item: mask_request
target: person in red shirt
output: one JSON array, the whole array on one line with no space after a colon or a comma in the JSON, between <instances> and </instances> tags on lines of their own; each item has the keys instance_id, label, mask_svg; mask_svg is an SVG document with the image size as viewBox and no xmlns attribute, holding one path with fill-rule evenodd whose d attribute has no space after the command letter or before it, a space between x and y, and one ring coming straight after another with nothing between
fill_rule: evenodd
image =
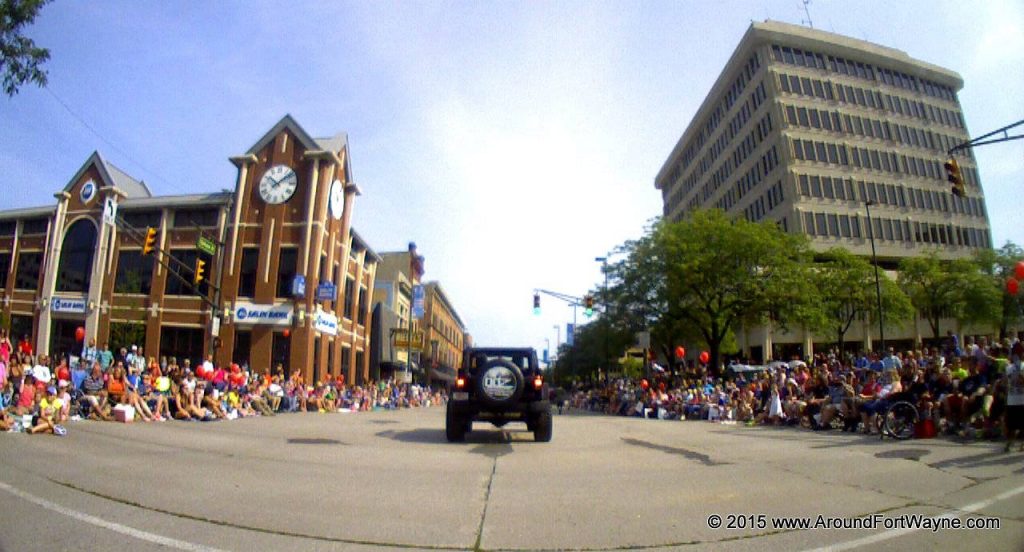
<instances>
[{"instance_id":1,"label":"person in red shirt","mask_svg":"<svg viewBox=\"0 0 1024 552\"><path fill-rule=\"evenodd\" d=\"M231 372L227 379L231 389L240 389L246 385L246 375L241 371L240 366L236 363L231 364Z\"/></svg>"},{"instance_id":2,"label":"person in red shirt","mask_svg":"<svg viewBox=\"0 0 1024 552\"><path fill-rule=\"evenodd\" d=\"M209 375L209 380L218 391L224 392L227 387L227 374L222 366L217 366L213 373Z\"/></svg>"},{"instance_id":3,"label":"person in red shirt","mask_svg":"<svg viewBox=\"0 0 1024 552\"><path fill-rule=\"evenodd\" d=\"M29 340L29 336L25 334L23 338L19 344L19 350L22 354L31 356L33 353L33 348Z\"/></svg>"},{"instance_id":4,"label":"person in red shirt","mask_svg":"<svg viewBox=\"0 0 1024 552\"><path fill-rule=\"evenodd\" d=\"M62 359L60 363L55 372L56 378L58 382L71 382L71 375L70 370L65 359Z\"/></svg>"}]
</instances>

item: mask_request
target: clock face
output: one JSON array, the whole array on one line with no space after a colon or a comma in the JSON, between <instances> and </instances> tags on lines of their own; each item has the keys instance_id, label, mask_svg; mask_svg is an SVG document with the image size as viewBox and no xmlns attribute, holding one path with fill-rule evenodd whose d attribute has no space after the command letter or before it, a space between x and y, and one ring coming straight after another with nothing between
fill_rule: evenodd
<instances>
[{"instance_id":1,"label":"clock face","mask_svg":"<svg viewBox=\"0 0 1024 552\"><path fill-rule=\"evenodd\" d=\"M338 180L334 180L331 186L330 193L330 207L332 215L336 219L341 219L344 207L344 199L342 183Z\"/></svg>"},{"instance_id":2,"label":"clock face","mask_svg":"<svg viewBox=\"0 0 1024 552\"><path fill-rule=\"evenodd\" d=\"M269 204L280 204L289 200L293 195L297 186L297 178L295 172L290 168L284 165L276 165L266 171L260 181L259 188L259 192L262 199Z\"/></svg>"},{"instance_id":3,"label":"clock face","mask_svg":"<svg viewBox=\"0 0 1024 552\"><path fill-rule=\"evenodd\" d=\"M87 204L95 197L97 189L96 183L92 180L88 180L82 187L80 191L80 197L82 202Z\"/></svg>"}]
</instances>

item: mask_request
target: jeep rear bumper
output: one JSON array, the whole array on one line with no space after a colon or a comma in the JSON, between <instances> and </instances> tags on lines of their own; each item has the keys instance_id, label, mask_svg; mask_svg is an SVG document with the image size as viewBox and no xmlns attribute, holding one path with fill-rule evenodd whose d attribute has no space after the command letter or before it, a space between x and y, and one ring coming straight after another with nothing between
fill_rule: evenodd
<instances>
[{"instance_id":1,"label":"jeep rear bumper","mask_svg":"<svg viewBox=\"0 0 1024 552\"><path fill-rule=\"evenodd\" d=\"M551 408L550 401L546 400L516 403L505 407L495 407L472 401L459 401L449 400L448 405L452 413L460 417L470 418L475 421L525 421L532 415L542 412L549 412Z\"/></svg>"}]
</instances>

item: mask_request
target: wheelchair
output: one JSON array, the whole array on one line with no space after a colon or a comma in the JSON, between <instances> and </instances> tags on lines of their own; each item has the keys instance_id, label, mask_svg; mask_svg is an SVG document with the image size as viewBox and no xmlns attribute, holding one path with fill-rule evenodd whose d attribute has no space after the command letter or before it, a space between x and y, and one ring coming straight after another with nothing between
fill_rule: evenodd
<instances>
[{"instance_id":1,"label":"wheelchair","mask_svg":"<svg viewBox=\"0 0 1024 552\"><path fill-rule=\"evenodd\" d=\"M920 415L916 405L917 399L908 393L899 393L893 395L887 408L881 416L879 436L883 439L888 436L897 440L905 440L914 436L916 424L920 421Z\"/></svg>"}]
</instances>

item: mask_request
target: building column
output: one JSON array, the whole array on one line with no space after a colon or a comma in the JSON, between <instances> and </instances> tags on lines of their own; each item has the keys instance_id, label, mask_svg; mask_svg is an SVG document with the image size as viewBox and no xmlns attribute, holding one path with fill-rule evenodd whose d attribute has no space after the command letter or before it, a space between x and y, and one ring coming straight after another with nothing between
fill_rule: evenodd
<instances>
[{"instance_id":1,"label":"building column","mask_svg":"<svg viewBox=\"0 0 1024 552\"><path fill-rule=\"evenodd\" d=\"M49 354L49 342L53 324L52 312L50 308L50 302L54 294L57 274L62 247L64 227L70 195L66 192L61 192L54 195L58 200L57 208L53 218L50 222L50 234L48 238L48 253L45 260L44 272L42 276L43 282L40 295L46 304L40 303L39 319L37 325L36 342L36 354Z\"/></svg>"}]
</instances>

